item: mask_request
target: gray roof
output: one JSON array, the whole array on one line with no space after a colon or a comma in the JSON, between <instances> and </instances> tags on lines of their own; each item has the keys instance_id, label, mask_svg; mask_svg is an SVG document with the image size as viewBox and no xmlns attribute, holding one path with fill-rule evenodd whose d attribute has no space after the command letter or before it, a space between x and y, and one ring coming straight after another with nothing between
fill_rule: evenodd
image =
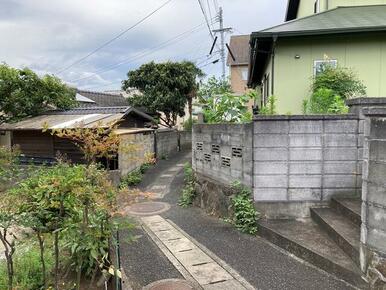
<instances>
[{"instance_id":1,"label":"gray roof","mask_svg":"<svg viewBox=\"0 0 386 290\"><path fill-rule=\"evenodd\" d=\"M80 107L111 107L124 106L128 106L129 104L127 100L122 94L112 93L107 93L90 91L82 90L78 90L77 93L78 94L89 100L93 101L94 103L80 101Z\"/></svg>"},{"instance_id":2,"label":"gray roof","mask_svg":"<svg viewBox=\"0 0 386 290\"><path fill-rule=\"evenodd\" d=\"M320 13L290 21L283 24L266 29L252 34L256 38L278 36L314 35L338 33L357 32L384 31L386 30L386 5L370 5L366 6L358 6L340 7Z\"/></svg>"},{"instance_id":3,"label":"gray roof","mask_svg":"<svg viewBox=\"0 0 386 290\"><path fill-rule=\"evenodd\" d=\"M250 50L249 45L250 35L233 35L230 39L230 49L235 58L235 62L232 58L228 51L227 64L230 65L247 65L249 64L249 60Z\"/></svg>"},{"instance_id":4,"label":"gray roof","mask_svg":"<svg viewBox=\"0 0 386 290\"><path fill-rule=\"evenodd\" d=\"M12 131L17 130L41 130L48 127L48 129L71 128L93 128L96 126L105 127L116 123L129 114L133 113L141 117L150 121L155 121L152 117L132 107L95 107L93 108L78 108L62 111L50 111L38 116L25 119L16 123L9 124L5 123L0 125L0 130L8 130Z\"/></svg>"}]
</instances>

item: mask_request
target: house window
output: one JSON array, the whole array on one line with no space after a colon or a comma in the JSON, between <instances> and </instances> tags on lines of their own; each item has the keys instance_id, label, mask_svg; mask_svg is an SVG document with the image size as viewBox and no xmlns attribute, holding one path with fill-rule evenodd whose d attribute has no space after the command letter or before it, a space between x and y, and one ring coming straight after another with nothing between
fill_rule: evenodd
<instances>
[{"instance_id":1,"label":"house window","mask_svg":"<svg viewBox=\"0 0 386 290\"><path fill-rule=\"evenodd\" d=\"M247 81L248 79L248 68L241 68L241 76L243 81Z\"/></svg>"},{"instance_id":2,"label":"house window","mask_svg":"<svg viewBox=\"0 0 386 290\"><path fill-rule=\"evenodd\" d=\"M324 71L326 67L331 67L336 68L337 66L337 60L315 60L314 63L314 76L316 76Z\"/></svg>"}]
</instances>

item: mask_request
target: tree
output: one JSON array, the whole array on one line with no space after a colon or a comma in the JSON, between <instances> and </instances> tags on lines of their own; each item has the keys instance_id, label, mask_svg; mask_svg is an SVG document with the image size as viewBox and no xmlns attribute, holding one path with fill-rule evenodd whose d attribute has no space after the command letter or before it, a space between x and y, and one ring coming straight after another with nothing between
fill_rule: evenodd
<instances>
[{"instance_id":1,"label":"tree","mask_svg":"<svg viewBox=\"0 0 386 290\"><path fill-rule=\"evenodd\" d=\"M202 103L205 103L205 100L209 98L213 98L213 96L218 95L222 95L228 93L232 93L231 85L230 84L228 80L224 79L218 79L214 76L211 76L205 83L201 83L200 88L198 92L199 101Z\"/></svg>"},{"instance_id":2,"label":"tree","mask_svg":"<svg viewBox=\"0 0 386 290\"><path fill-rule=\"evenodd\" d=\"M153 113L164 113L159 117L168 127L172 127L176 125L177 116L181 117L185 115L185 107L188 102L190 114L191 114L192 100L195 96L198 87L197 82L197 78L203 76L203 72L192 63L187 61L179 62L170 62L158 63L152 62L142 65L139 69L127 72L128 79L123 82L123 89L126 90L133 87L138 89L140 93L133 96L130 101L134 106L144 106Z\"/></svg>"},{"instance_id":3,"label":"tree","mask_svg":"<svg viewBox=\"0 0 386 290\"><path fill-rule=\"evenodd\" d=\"M228 80L221 80L211 76L207 82L201 85L198 95L200 103L203 107L203 111L206 123L218 123L222 122L237 123L251 121L252 115L248 108L248 103L251 99L256 98L256 91L251 91L243 95L239 96L232 93Z\"/></svg>"},{"instance_id":4,"label":"tree","mask_svg":"<svg viewBox=\"0 0 386 290\"><path fill-rule=\"evenodd\" d=\"M0 117L0 121L5 121L10 122L19 120L28 116L34 116L39 114L52 107L62 109L70 108L76 104L75 97L75 89L71 89L55 76L47 75L40 77L31 70L27 68L20 69L12 68L5 64L0 64L0 110L3 114Z\"/></svg>"},{"instance_id":5,"label":"tree","mask_svg":"<svg viewBox=\"0 0 386 290\"><path fill-rule=\"evenodd\" d=\"M114 158L117 154L119 149L120 139L118 135L114 131L117 127L113 125L103 126L100 122L98 124L90 128L88 128L81 126L79 128L49 129L49 124L44 124L43 132L50 131L51 135L70 140L78 147L83 154L87 164L95 163L100 158L105 158L108 160Z\"/></svg>"}]
</instances>

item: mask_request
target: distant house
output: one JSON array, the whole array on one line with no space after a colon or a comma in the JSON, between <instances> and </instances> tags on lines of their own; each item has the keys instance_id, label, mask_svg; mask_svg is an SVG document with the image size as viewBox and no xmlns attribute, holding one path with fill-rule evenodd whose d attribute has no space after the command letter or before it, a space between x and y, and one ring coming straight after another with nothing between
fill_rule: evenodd
<instances>
[{"instance_id":1,"label":"distant house","mask_svg":"<svg viewBox=\"0 0 386 290\"><path fill-rule=\"evenodd\" d=\"M316 1L317 6L323 12L314 14L310 7L309 3L315 4L314 0L296 1L290 0L286 20L292 20L283 24L257 32L251 34L251 55L249 79L248 83L250 87L262 86L262 104L266 103L269 95L274 95L278 98L277 108L279 113L301 113L303 100L310 96L310 88L313 77L320 72L322 66L327 63L331 65L352 68L366 86L368 96L375 97L386 97L386 30L386 5L376 5L341 7L333 8L338 4L385 2L386 1ZM334 9L327 10L324 9L326 3ZM309 15L302 18L294 19L300 15Z\"/></svg>"},{"instance_id":2,"label":"distant house","mask_svg":"<svg viewBox=\"0 0 386 290\"><path fill-rule=\"evenodd\" d=\"M230 83L233 91L237 94L244 94L248 89L247 83L248 79L248 70L250 54L250 47L249 45L250 35L234 35L230 37L230 42L229 46L232 54L228 53L227 64L229 68L230 76Z\"/></svg>"},{"instance_id":3,"label":"distant house","mask_svg":"<svg viewBox=\"0 0 386 290\"><path fill-rule=\"evenodd\" d=\"M50 111L38 116L30 118L11 124L4 124L0 125L0 130L10 133L11 141L11 145L17 145L20 149L25 161L32 160L37 163L42 162L52 162L59 153L66 155L69 160L76 163L84 163L83 156L76 145L69 140L52 136L49 132L50 129L106 127L113 124L117 124L117 128L122 134L122 130L134 130L138 132L138 129L148 130L147 127L151 127L152 122L154 121L152 117L130 106L122 107L85 107L62 111ZM48 125L48 132L43 132L43 129Z\"/></svg>"}]
</instances>

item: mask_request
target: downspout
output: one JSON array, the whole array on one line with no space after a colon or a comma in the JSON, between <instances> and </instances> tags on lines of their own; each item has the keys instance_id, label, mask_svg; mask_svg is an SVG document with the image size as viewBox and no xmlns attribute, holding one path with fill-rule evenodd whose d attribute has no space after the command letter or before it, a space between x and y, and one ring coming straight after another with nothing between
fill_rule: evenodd
<instances>
[{"instance_id":1,"label":"downspout","mask_svg":"<svg viewBox=\"0 0 386 290\"><path fill-rule=\"evenodd\" d=\"M326 2L326 10L329 10L329 0L325 0Z\"/></svg>"},{"instance_id":2,"label":"downspout","mask_svg":"<svg viewBox=\"0 0 386 290\"><path fill-rule=\"evenodd\" d=\"M274 36L273 37L272 53L271 56L271 76L272 74L271 81L271 95L274 95L275 81L275 53L277 41L277 35L276 35Z\"/></svg>"}]
</instances>

